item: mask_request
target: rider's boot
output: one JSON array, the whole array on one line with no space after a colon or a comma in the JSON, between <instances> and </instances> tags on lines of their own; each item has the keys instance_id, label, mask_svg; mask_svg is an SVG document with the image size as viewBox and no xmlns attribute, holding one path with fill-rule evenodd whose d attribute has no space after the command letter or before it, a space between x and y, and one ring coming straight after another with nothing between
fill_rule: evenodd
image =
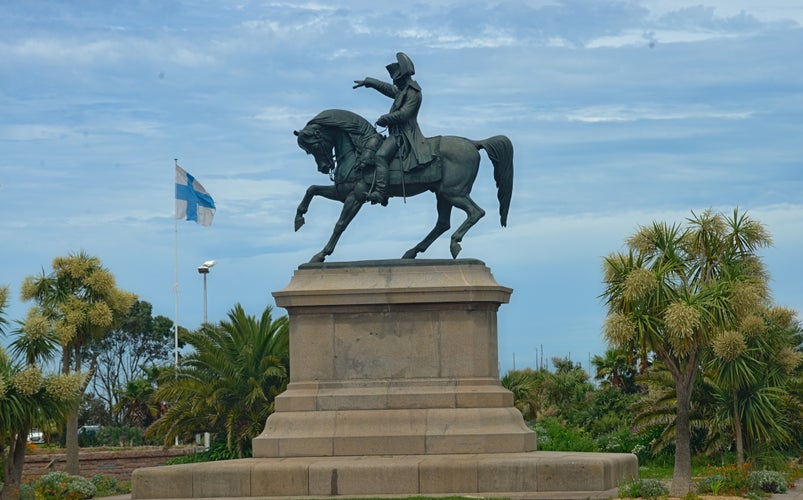
<instances>
[{"instance_id":1,"label":"rider's boot","mask_svg":"<svg viewBox=\"0 0 803 500\"><path fill-rule=\"evenodd\" d=\"M387 206L388 202L388 198L386 193L387 187L387 180L386 182L388 168L387 163L384 159L379 156L375 157L375 176L372 190L371 191L368 196L368 200L373 204L379 203L384 206Z\"/></svg>"}]
</instances>

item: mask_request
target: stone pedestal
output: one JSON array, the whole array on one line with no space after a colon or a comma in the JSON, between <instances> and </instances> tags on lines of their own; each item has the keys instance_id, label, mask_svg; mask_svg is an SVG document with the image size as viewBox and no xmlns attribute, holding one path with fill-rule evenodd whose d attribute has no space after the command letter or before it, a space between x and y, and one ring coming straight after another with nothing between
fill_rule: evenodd
<instances>
[{"instance_id":1,"label":"stone pedestal","mask_svg":"<svg viewBox=\"0 0 803 500\"><path fill-rule=\"evenodd\" d=\"M275 412L267 420L264 432L253 440L253 459L139 469L132 476L132 498L321 497L375 495L477 495L516 498L607 498L615 495L618 482L638 475L635 455L535 451L536 437L513 406L513 395L499 384L496 312L509 298L512 290L499 285L481 260L408 260L313 264L300 265L287 287L274 293L277 305L287 310L290 322L290 382L286 391L276 399Z\"/></svg>"},{"instance_id":2,"label":"stone pedestal","mask_svg":"<svg viewBox=\"0 0 803 500\"><path fill-rule=\"evenodd\" d=\"M349 456L481 453L510 453L532 451L536 448L536 434L526 427L519 412L514 408L512 394L499 385L496 312L500 305L508 302L511 290L496 283L488 268L478 260L419 261L396 261L321 264L300 266L286 288L274 294L277 304L289 311L291 381L286 392L276 398L276 411L268 420L264 432L253 441L254 457Z\"/></svg>"}]
</instances>

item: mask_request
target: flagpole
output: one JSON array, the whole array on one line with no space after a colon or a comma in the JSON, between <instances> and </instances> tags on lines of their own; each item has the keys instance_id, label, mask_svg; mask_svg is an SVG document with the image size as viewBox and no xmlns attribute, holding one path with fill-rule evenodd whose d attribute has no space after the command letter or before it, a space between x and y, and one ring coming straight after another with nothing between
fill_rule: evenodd
<instances>
[{"instance_id":1,"label":"flagpole","mask_svg":"<svg viewBox=\"0 0 803 500\"><path fill-rule=\"evenodd\" d=\"M178 228L177 219L174 215L174 318L175 316L174 325L174 356L176 370L178 367L178 312L179 308L178 285ZM178 167L177 158L174 161L175 167Z\"/></svg>"},{"instance_id":2,"label":"flagpole","mask_svg":"<svg viewBox=\"0 0 803 500\"><path fill-rule=\"evenodd\" d=\"M178 227L176 215L174 212L174 299L174 350L175 376L178 377L178 362L179 350L178 327L179 323L178 316L179 307L178 284ZM177 162L177 157L174 160L174 185L178 165ZM179 446L179 440L177 435L175 438L175 446Z\"/></svg>"}]
</instances>

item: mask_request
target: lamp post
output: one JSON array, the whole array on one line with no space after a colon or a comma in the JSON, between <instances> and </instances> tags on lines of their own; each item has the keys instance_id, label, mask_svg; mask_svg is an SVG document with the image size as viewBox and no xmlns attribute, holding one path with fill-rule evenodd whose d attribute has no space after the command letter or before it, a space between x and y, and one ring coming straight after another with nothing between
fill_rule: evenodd
<instances>
[{"instance_id":1,"label":"lamp post","mask_svg":"<svg viewBox=\"0 0 803 500\"><path fill-rule=\"evenodd\" d=\"M207 324L207 274L209 274L211 268L216 264L216 260L210 260L205 262L197 268L198 272L203 275L203 322Z\"/></svg>"}]
</instances>

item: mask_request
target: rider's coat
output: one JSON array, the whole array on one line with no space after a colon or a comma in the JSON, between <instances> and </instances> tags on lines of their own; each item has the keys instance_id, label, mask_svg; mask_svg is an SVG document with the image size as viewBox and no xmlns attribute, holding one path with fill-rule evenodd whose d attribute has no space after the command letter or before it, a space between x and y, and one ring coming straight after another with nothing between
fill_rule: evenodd
<instances>
[{"instance_id":1,"label":"rider's coat","mask_svg":"<svg viewBox=\"0 0 803 500\"><path fill-rule=\"evenodd\" d=\"M409 78L406 87L399 89L394 85L372 78L366 78L363 85L375 89L394 100L389 112L382 117L387 120L389 134L396 138L404 171L408 172L417 166L431 162L433 157L428 144L417 122L417 117L422 101L421 87L416 82Z\"/></svg>"}]
</instances>

